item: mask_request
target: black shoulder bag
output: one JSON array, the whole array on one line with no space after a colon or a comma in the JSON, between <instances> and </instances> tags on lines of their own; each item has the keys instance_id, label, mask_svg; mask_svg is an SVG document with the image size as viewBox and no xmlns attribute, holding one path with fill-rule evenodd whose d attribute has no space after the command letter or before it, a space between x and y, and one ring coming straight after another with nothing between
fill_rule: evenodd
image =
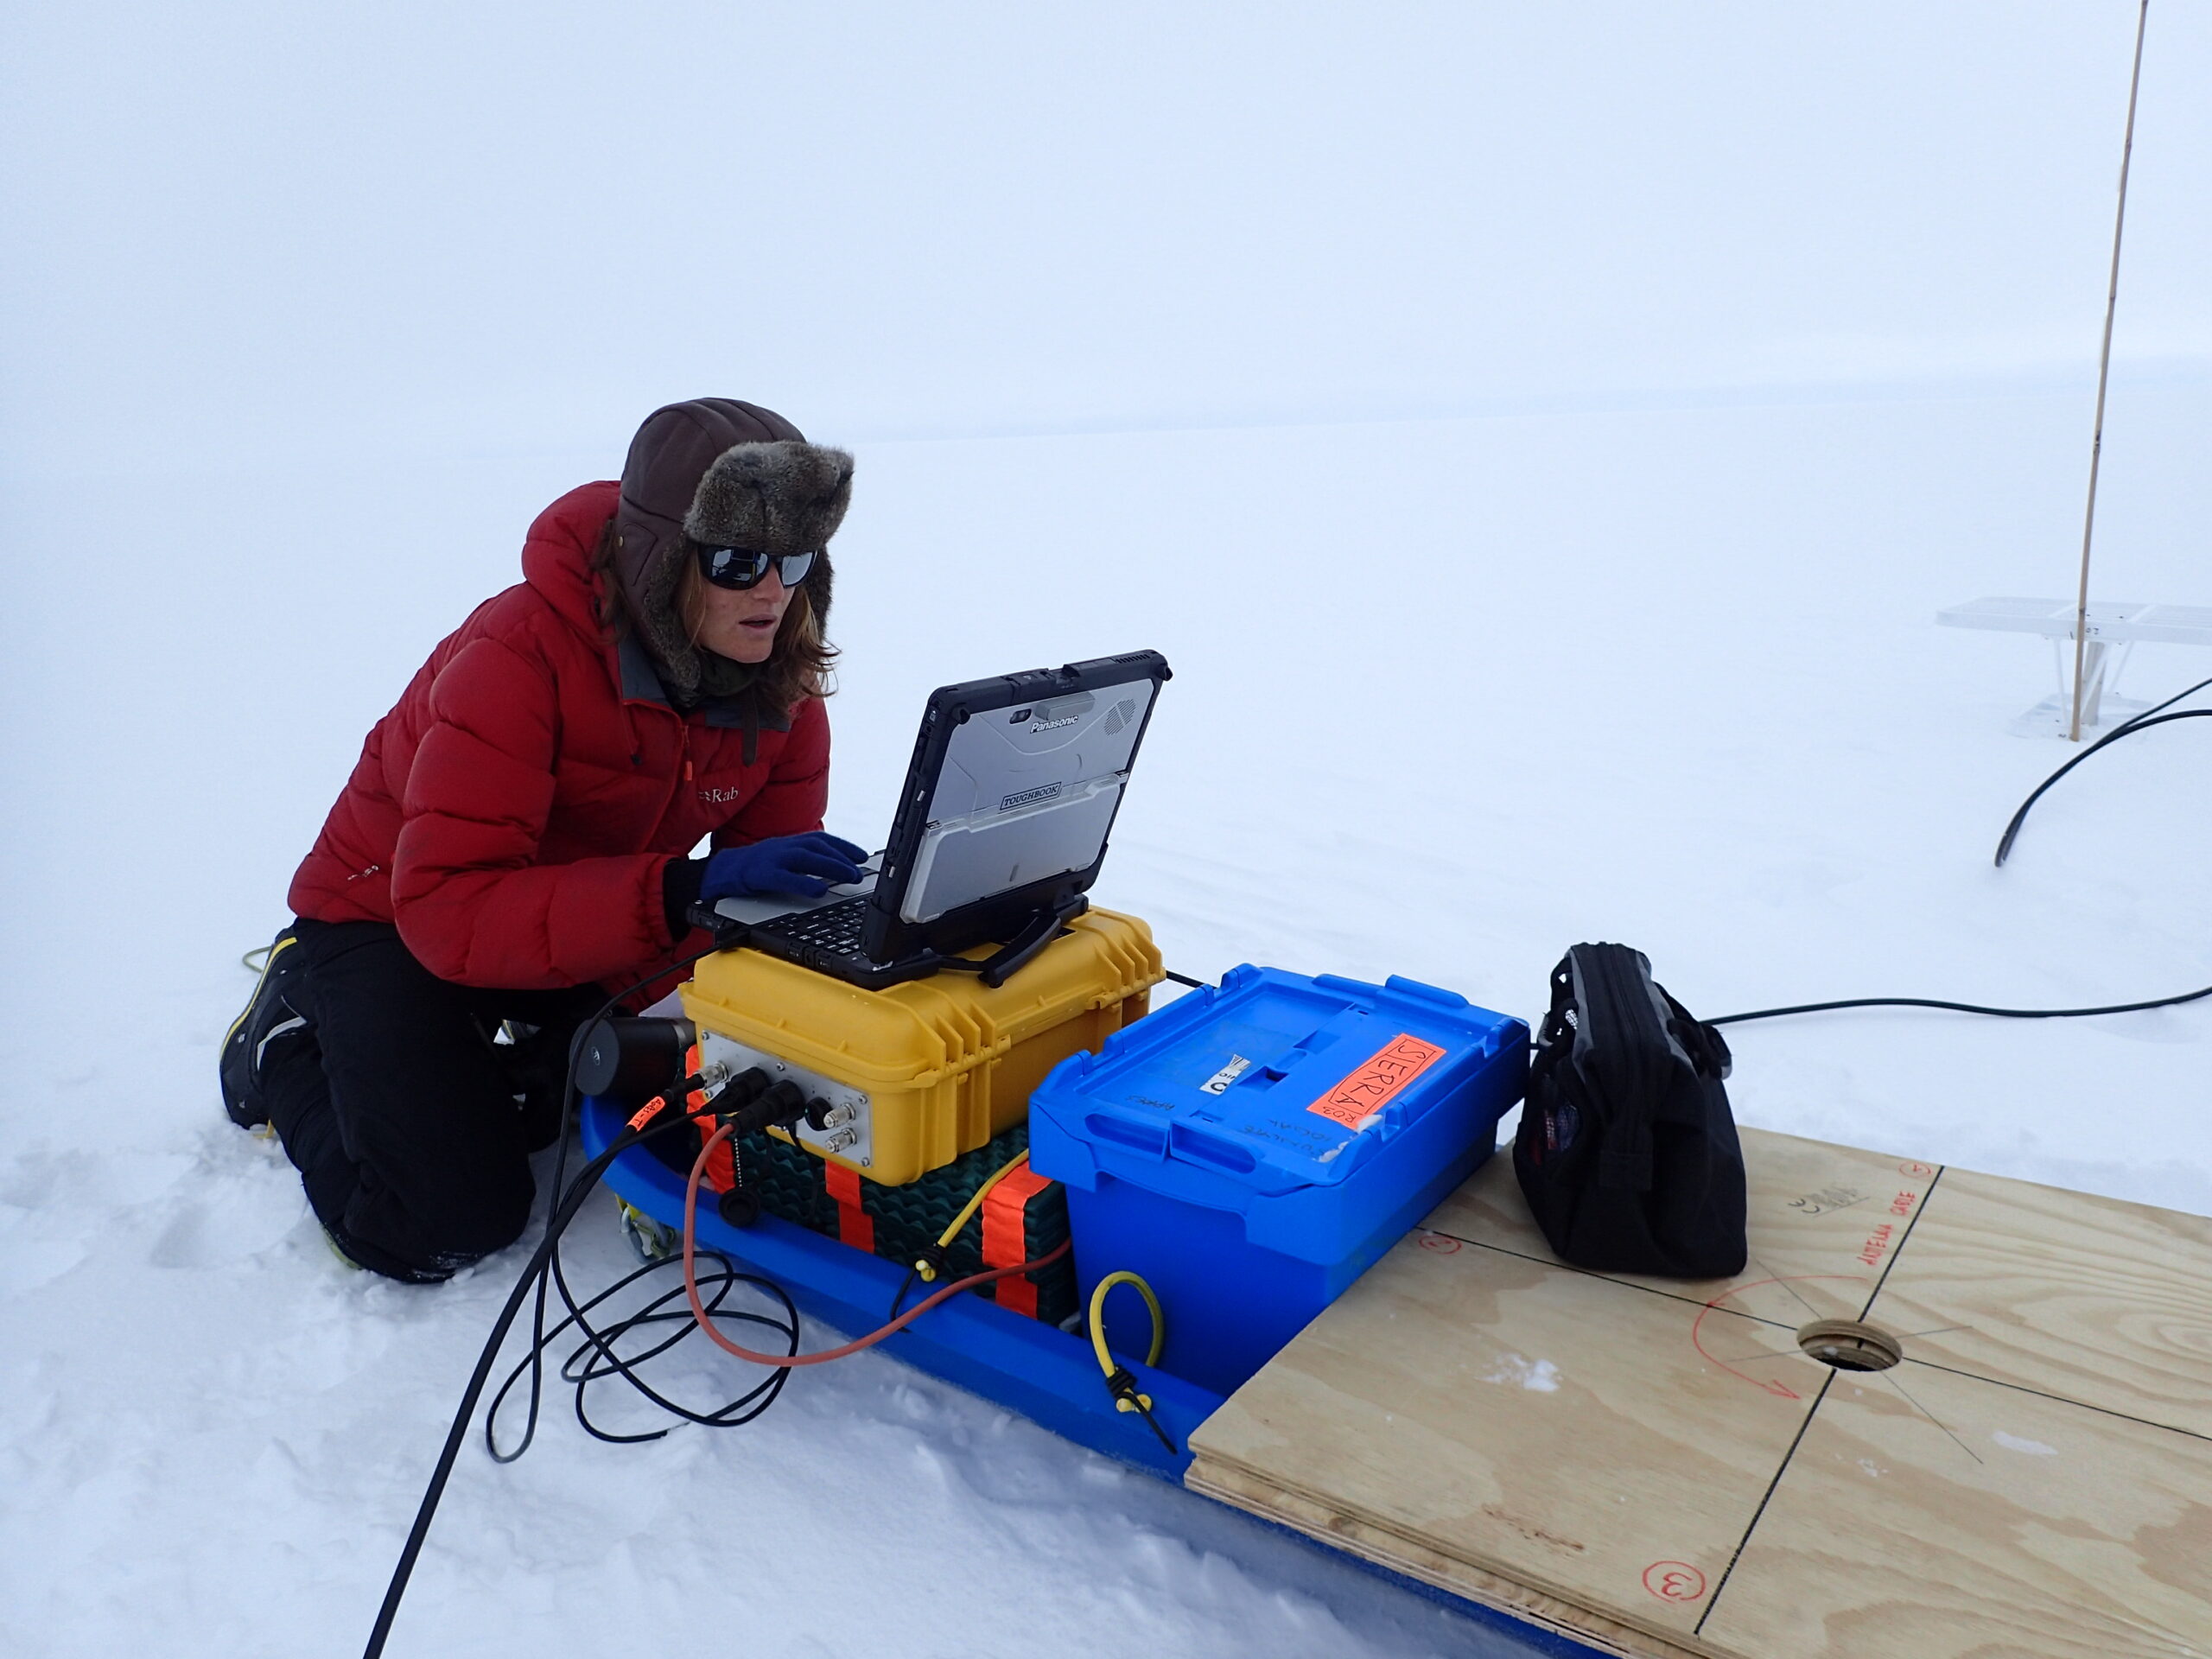
<instances>
[{"instance_id":1,"label":"black shoulder bag","mask_svg":"<svg viewBox=\"0 0 2212 1659\"><path fill-rule=\"evenodd\" d=\"M1532 1211L1554 1251L1568 1263L1596 1270L1691 1278L1726 1277L1742 1271L1746 1257L1746 1190L1742 1154L1723 1083L1730 1070L1730 1051L1715 1028L1700 1023L1654 982L1643 955L1613 943L1574 945L1553 972L1551 1005L1532 1057L1526 1103L1514 1147L1515 1170Z\"/></svg>"}]
</instances>

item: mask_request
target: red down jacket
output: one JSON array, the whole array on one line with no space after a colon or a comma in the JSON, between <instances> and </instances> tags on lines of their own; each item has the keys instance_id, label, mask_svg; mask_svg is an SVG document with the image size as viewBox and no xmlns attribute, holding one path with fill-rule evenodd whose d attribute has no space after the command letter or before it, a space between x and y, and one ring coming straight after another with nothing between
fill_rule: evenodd
<instances>
[{"instance_id":1,"label":"red down jacket","mask_svg":"<svg viewBox=\"0 0 2212 1659\"><path fill-rule=\"evenodd\" d=\"M389 920L420 963L444 980L479 986L540 989L640 978L683 952L664 915L663 870L709 834L720 847L820 828L826 798L830 732L821 701L809 698L791 711L790 730L760 729L753 764L743 763L743 733L672 709L649 673L641 676L597 622L591 554L618 501L617 483L580 486L550 505L531 526L523 552L524 582L489 599L435 649L366 741L356 767L289 891L295 914L325 922Z\"/></svg>"}]
</instances>

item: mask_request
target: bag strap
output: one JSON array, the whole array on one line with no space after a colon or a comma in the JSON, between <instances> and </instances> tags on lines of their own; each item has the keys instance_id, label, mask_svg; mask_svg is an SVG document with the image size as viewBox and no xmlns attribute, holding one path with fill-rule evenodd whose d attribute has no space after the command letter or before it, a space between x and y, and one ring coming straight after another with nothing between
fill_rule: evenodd
<instances>
[{"instance_id":1,"label":"bag strap","mask_svg":"<svg viewBox=\"0 0 2212 1659\"><path fill-rule=\"evenodd\" d=\"M1569 951L1583 1001L1582 1034L1586 1039L1582 1065L1594 1101L1604 1102L1596 1180L1600 1188L1634 1193L1650 1192L1655 1181L1649 1088L1658 1081L1653 1069L1663 1066L1667 1037L1644 957L1627 946L1610 944L1583 944Z\"/></svg>"},{"instance_id":2,"label":"bag strap","mask_svg":"<svg viewBox=\"0 0 2212 1659\"><path fill-rule=\"evenodd\" d=\"M1726 1080L1732 1071L1732 1052L1718 1028L1696 1020L1677 1000L1662 988L1657 988L1675 1017L1668 1027L1676 1041L1680 1043L1700 1074L1710 1079Z\"/></svg>"}]
</instances>

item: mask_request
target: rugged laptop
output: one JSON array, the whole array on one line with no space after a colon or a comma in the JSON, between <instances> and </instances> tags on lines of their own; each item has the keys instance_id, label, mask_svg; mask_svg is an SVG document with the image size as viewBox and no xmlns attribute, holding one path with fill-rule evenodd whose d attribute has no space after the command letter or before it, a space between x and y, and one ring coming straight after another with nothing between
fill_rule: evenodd
<instances>
[{"instance_id":1,"label":"rugged laptop","mask_svg":"<svg viewBox=\"0 0 2212 1659\"><path fill-rule=\"evenodd\" d=\"M726 944L747 945L871 989L943 970L976 971L995 986L1045 947L1084 907L1156 696L1171 671L1158 652L1143 652L942 687L930 696L887 843L868 881L817 900L722 900L694 913ZM986 942L1003 947L988 958L959 955Z\"/></svg>"}]
</instances>

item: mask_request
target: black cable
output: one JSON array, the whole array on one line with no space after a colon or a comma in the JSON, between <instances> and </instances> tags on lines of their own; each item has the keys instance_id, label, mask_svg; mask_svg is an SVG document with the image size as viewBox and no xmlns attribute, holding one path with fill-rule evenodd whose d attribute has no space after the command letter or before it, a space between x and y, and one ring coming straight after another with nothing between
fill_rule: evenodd
<instances>
[{"instance_id":1,"label":"black cable","mask_svg":"<svg viewBox=\"0 0 2212 1659\"><path fill-rule=\"evenodd\" d=\"M2088 758L2124 736L2158 725L2190 717L2212 717L2212 710L2189 710L2170 715L2162 713L2175 703L2212 685L2212 678L2199 683L2131 718L2062 766L2041 783L2019 806L2005 828L1996 851L1994 863L2000 868L2004 865L2030 810L2056 783Z\"/></svg>"},{"instance_id":2,"label":"black cable","mask_svg":"<svg viewBox=\"0 0 2212 1659\"><path fill-rule=\"evenodd\" d=\"M561 1127L553 1173L549 1186L547 1220L549 1230L562 1194L569 1151L568 1135L571 1115L576 1105L575 1061L593 1033L626 998L725 948L718 942L671 963L607 998L571 1035L558 1122ZM565 1279L556 1249L552 1255L550 1273L539 1274L533 1310L529 1358L531 1374L526 1420L522 1438L513 1455L518 1457L532 1443L537 1426L543 1385L542 1361L547 1342L545 1319L549 1279L572 1319L577 1314L577 1302Z\"/></svg>"},{"instance_id":3,"label":"black cable","mask_svg":"<svg viewBox=\"0 0 2212 1659\"><path fill-rule=\"evenodd\" d=\"M2178 1005L2212 996L2212 985L2202 988L2168 997L2112 1006L2058 1009L2023 1009L1987 1007L1932 999L1881 997L1843 1000L1752 1011L1721 1016L1701 1023L1718 1026L1775 1017L1857 1007L1923 1007L2015 1019L2049 1019L2094 1016L2148 1010Z\"/></svg>"},{"instance_id":4,"label":"black cable","mask_svg":"<svg viewBox=\"0 0 2212 1659\"><path fill-rule=\"evenodd\" d=\"M886 1323L896 1319L906 1297L910 1293L918 1275L918 1266L910 1264L893 1297L886 1317Z\"/></svg>"},{"instance_id":5,"label":"black cable","mask_svg":"<svg viewBox=\"0 0 2212 1659\"><path fill-rule=\"evenodd\" d=\"M682 1264L677 1255L644 1264L583 1303L575 1313L546 1332L541 1347L550 1345L573 1326L587 1335L562 1364L560 1376L575 1389L575 1408L579 1425L595 1440L617 1444L643 1443L664 1437L667 1427L639 1433L616 1433L593 1422L586 1405L591 1383L618 1376L666 1413L683 1421L707 1427L734 1427L751 1421L771 1406L790 1371L781 1369L736 1399L710 1411L700 1412L666 1397L647 1382L636 1368L672 1349L698 1329L687 1305L681 1283L611 1325L594 1329L585 1316L640 1281ZM742 1272L717 1251L700 1250L695 1255L702 1268L712 1262L717 1271L696 1274L709 1317L764 1327L787 1340L786 1353L797 1354L800 1336L798 1311L786 1293L771 1281ZM527 1449L527 1441L505 1452L496 1445L496 1421L507 1395L531 1365L527 1357L512 1368L485 1413L486 1447L496 1463L512 1463ZM753 1286L784 1304L784 1318L723 1306L728 1295L740 1284ZM616 1351L623 1339L663 1324L676 1327L641 1351L624 1355Z\"/></svg>"},{"instance_id":6,"label":"black cable","mask_svg":"<svg viewBox=\"0 0 2212 1659\"><path fill-rule=\"evenodd\" d=\"M575 1055L596 1027L627 997L713 953L721 946L711 945L663 966L610 997L577 1029L563 1084L561 1116L562 1140L550 1191L545 1230L496 1319L466 1388L390 1582L365 1650L365 1659L378 1659L482 1392L502 1344L534 1282L537 1295L528 1366L531 1376L528 1417L522 1441L508 1460L527 1447L536 1431L542 1389L546 1281L557 1278L558 1246L563 1235L615 1157L650 1137L691 1122L679 1094L678 1107L638 1129L625 1128L564 1187L569 1117L575 1100ZM561 1292L572 1316L556 1330L574 1323L587 1333L587 1345L597 1350L618 1370L626 1364L608 1349L606 1338L592 1330L562 1280Z\"/></svg>"},{"instance_id":7,"label":"black cable","mask_svg":"<svg viewBox=\"0 0 2212 1659\"><path fill-rule=\"evenodd\" d=\"M604 1327L594 1327L587 1317L595 1308L651 1274L682 1265L678 1257L648 1262L580 1305L571 1302L569 1318L535 1337L531 1351L508 1375L485 1414L486 1452L498 1463L512 1463L529 1448L537 1418L537 1401L533 1396L524 1439L512 1451L501 1452L496 1439L496 1420L509 1393L526 1372L542 1376L542 1355L567 1329L578 1329L585 1338L562 1363L560 1376L575 1389L575 1410L580 1426L594 1439L618 1444L639 1443L664 1438L667 1429L620 1434L594 1423L587 1408L589 1384L617 1375L664 1411L685 1421L708 1427L735 1427L752 1421L773 1402L788 1372L780 1370L747 1393L709 1412L696 1411L660 1394L635 1369L675 1346L697 1330L687 1305L677 1312L663 1311L686 1296L682 1286L671 1289L628 1315ZM800 1338L798 1310L782 1287L766 1279L742 1273L719 1251L697 1251L698 1260L715 1263L717 1273L698 1275L698 1282L715 1293L706 1306L710 1318L762 1326L787 1338L787 1352L796 1354ZM784 1303L783 1318L722 1306L727 1295L739 1284L750 1285ZM622 1355L617 1346L626 1338L660 1323L675 1325L675 1331L639 1352ZM652 1131L685 1121L687 1114L679 1111ZM547 1264L553 1274L559 1271L560 1255L557 1244ZM696 1078L685 1078L677 1097L686 1099Z\"/></svg>"},{"instance_id":8,"label":"black cable","mask_svg":"<svg viewBox=\"0 0 2212 1659\"><path fill-rule=\"evenodd\" d=\"M1163 969L1164 976L1169 981L1191 988L1210 988L1206 982L1188 976L1172 970Z\"/></svg>"},{"instance_id":9,"label":"black cable","mask_svg":"<svg viewBox=\"0 0 2212 1659\"><path fill-rule=\"evenodd\" d=\"M1861 1007L1923 1007L2014 1019L2047 1019L2094 1016L2144 1011L2187 1003L2212 996L2212 985L2199 989L2166 997L2119 1005L2066 1009L2027 1009L2003 1008L1935 999L1879 997L1840 1000L1744 1012L1713 1018L1700 1023L1717 1026L1790 1015ZM1200 989L1205 983L1170 971L1165 974L1168 979Z\"/></svg>"},{"instance_id":10,"label":"black cable","mask_svg":"<svg viewBox=\"0 0 2212 1659\"><path fill-rule=\"evenodd\" d=\"M378 1659L388 1638L391 1624L467 1433L467 1426L505 1338L518 1313L532 1282L543 1270L561 1237L613 1159L652 1135L689 1121L680 1114L639 1130L626 1130L584 1166L554 1210L546 1231L505 1301L474 1369L389 1585L365 1652L365 1659Z\"/></svg>"},{"instance_id":11,"label":"black cable","mask_svg":"<svg viewBox=\"0 0 2212 1659\"><path fill-rule=\"evenodd\" d=\"M1890 997L1850 999L1745 1012L1716 1018L1704 1023L1715 1026L1789 1015L1869 1007L1923 1007L2012 1019L2047 1019L2087 1017L2143 1011L2180 1005L2212 996L2212 986L2174 995L2123 1004L2088 1007L2055 1009L2002 1008L1935 999ZM2177 702L2212 686L2209 677L2135 715L2058 768L2023 802L2008 823L1995 854L1995 864L2002 868L2030 810L2051 786L2092 755L2127 734L2174 721L2212 715L2212 709L2164 713Z\"/></svg>"}]
</instances>

